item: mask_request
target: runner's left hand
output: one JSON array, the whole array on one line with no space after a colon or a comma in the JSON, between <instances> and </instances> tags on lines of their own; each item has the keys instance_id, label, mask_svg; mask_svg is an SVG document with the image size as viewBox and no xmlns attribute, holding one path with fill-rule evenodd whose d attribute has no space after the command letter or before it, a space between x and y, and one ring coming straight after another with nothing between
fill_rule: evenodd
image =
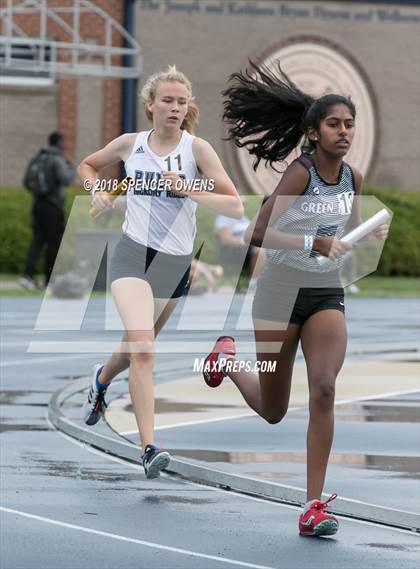
<instances>
[{"instance_id":1,"label":"runner's left hand","mask_svg":"<svg viewBox=\"0 0 420 569\"><path fill-rule=\"evenodd\" d=\"M168 180L170 183L170 191L174 192L175 193L184 193L184 186L183 181L175 172L169 171L163 171L162 174L163 179L165 180L165 184L168 184Z\"/></svg>"},{"instance_id":2,"label":"runner's left hand","mask_svg":"<svg viewBox=\"0 0 420 569\"><path fill-rule=\"evenodd\" d=\"M371 235L376 239L379 240L384 241L387 239L389 232L389 225L385 224L381 224L376 228L372 231Z\"/></svg>"}]
</instances>

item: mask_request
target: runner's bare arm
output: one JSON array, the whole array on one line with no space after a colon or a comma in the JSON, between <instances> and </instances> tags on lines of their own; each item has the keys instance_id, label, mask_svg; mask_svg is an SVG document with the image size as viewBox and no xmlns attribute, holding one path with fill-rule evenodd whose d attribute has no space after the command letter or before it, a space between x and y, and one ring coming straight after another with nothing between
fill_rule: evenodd
<instances>
[{"instance_id":1,"label":"runner's bare arm","mask_svg":"<svg viewBox=\"0 0 420 569\"><path fill-rule=\"evenodd\" d=\"M357 169L352 166L351 168L353 175L355 183L355 195L352 206L352 210L350 218L345 228L345 234L351 230L357 226L362 222L361 209L361 202L360 204L362 190L363 178L361 174Z\"/></svg>"},{"instance_id":2,"label":"runner's bare arm","mask_svg":"<svg viewBox=\"0 0 420 569\"><path fill-rule=\"evenodd\" d=\"M105 147L91 154L82 160L78 167L77 171L82 181L89 180L93 185L96 180L98 172L104 168L119 161L125 161L129 156L133 146L136 137L136 133L127 133L129 134L124 134L108 143Z\"/></svg>"},{"instance_id":3,"label":"runner's bare arm","mask_svg":"<svg viewBox=\"0 0 420 569\"><path fill-rule=\"evenodd\" d=\"M136 133L129 133L121 136L113 140L103 148L83 159L79 165L77 171L87 190L95 190L95 186L98 176L98 172L107 166L123 160L126 161L130 154L137 135ZM95 191L91 202L92 207L99 211L111 207L111 203L108 198L108 192L102 191Z\"/></svg>"},{"instance_id":4,"label":"runner's bare arm","mask_svg":"<svg viewBox=\"0 0 420 569\"><path fill-rule=\"evenodd\" d=\"M213 211L232 217L240 219L244 214L244 208L234 185L225 170L217 154L211 145L206 141L200 138L195 138L193 144L193 152L197 165L200 174L210 180L214 180L214 192L189 192L191 199Z\"/></svg>"},{"instance_id":5,"label":"runner's bare arm","mask_svg":"<svg viewBox=\"0 0 420 569\"><path fill-rule=\"evenodd\" d=\"M297 162L293 162L286 170L281 180L273 193L261 208L250 224L244 236L244 241L259 247L278 249L282 248L293 249L301 249L304 245L304 237L299 235L293 235L282 232L270 227L279 217L291 207L297 198L304 190L309 178L309 173L302 165Z\"/></svg>"}]
</instances>

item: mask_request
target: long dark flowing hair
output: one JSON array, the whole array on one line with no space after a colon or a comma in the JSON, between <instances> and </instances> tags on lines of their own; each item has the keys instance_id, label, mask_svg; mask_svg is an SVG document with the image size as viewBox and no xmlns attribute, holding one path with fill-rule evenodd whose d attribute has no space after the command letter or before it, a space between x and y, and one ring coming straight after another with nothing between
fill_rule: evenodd
<instances>
[{"instance_id":1,"label":"long dark flowing hair","mask_svg":"<svg viewBox=\"0 0 420 569\"><path fill-rule=\"evenodd\" d=\"M256 170L261 160L265 160L275 170L274 163L284 160L298 145L310 126L318 130L321 120L327 116L330 107L339 104L347 105L354 119L356 114L355 107L350 99L341 95L329 94L316 99L300 90L281 69L280 64L277 65L277 74L261 62L250 61L250 68L242 72L233 73L229 79L232 84L222 93L225 98L223 120L229 124L228 137L239 147L246 147L251 155L255 156L254 170ZM307 150L313 150L316 146L310 142Z\"/></svg>"}]
</instances>

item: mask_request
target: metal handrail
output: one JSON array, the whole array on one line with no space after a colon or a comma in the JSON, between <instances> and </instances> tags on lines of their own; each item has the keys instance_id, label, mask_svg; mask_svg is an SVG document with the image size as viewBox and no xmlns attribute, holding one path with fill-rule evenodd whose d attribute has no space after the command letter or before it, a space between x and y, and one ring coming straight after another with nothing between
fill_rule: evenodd
<instances>
[{"instance_id":1,"label":"metal handrail","mask_svg":"<svg viewBox=\"0 0 420 569\"><path fill-rule=\"evenodd\" d=\"M0 69L3 73L9 71L29 72L46 71L54 75L58 73L77 75L91 75L124 78L138 78L141 70L141 59L140 46L130 34L113 18L103 10L88 0L75 0L72 7L48 6L46 0L24 0L18 4L9 0L7 6L0 10L0 15L3 19L3 33L0 37ZM84 42L80 35L80 15L87 12L96 14L103 19L106 33L104 43L100 45ZM39 37L28 37L16 24L13 17L18 14L33 14L34 12L40 16ZM52 19L69 37L71 41L62 41L46 36L48 18ZM24 60L20 57L16 57L18 49L23 46L35 49L33 59ZM113 64L113 57L131 56L132 66ZM115 30L129 47L112 45L112 38ZM61 14L73 14L72 27L61 18Z\"/></svg>"}]
</instances>

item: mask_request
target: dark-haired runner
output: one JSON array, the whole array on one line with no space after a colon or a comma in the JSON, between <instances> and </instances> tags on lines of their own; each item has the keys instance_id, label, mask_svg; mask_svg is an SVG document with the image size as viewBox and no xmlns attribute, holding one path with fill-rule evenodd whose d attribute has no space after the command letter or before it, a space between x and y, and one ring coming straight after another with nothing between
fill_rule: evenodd
<instances>
[{"instance_id":1,"label":"dark-haired runner","mask_svg":"<svg viewBox=\"0 0 420 569\"><path fill-rule=\"evenodd\" d=\"M253 316L258 362L276 360L276 371L253 374L246 371L233 371L236 351L234 339L226 336L219 338L206 362L227 362L219 366L205 366L204 379L209 386L216 388L227 374L235 384L249 406L268 422L274 424L282 420L288 409L293 368L298 344L300 340L307 368L309 391L309 422L307 434L307 501L299 518L300 535L333 535L338 529L338 520L324 510L335 494L325 502L320 501L333 438L335 382L345 357L347 337L344 309L344 296L339 277L343 256L352 246L339 238L349 229L359 224L361 220L358 196L361 192L362 176L356 169L343 161L354 139L356 108L349 98L332 94L315 99L301 91L280 69L278 77L266 67L252 63L252 70L232 75L233 84L224 92L226 97L224 118L230 125L230 137L240 147L245 146L256 159L254 167L263 159L275 168L275 163L283 160L304 140L304 153L289 165L277 187L248 228L245 240L253 245L267 249L266 267L259 280L253 304ZM389 227L383 224L374 231L376 239L386 239ZM274 354L263 346L267 343L281 343L281 350ZM329 261L320 265L318 256L328 257Z\"/></svg>"}]
</instances>

